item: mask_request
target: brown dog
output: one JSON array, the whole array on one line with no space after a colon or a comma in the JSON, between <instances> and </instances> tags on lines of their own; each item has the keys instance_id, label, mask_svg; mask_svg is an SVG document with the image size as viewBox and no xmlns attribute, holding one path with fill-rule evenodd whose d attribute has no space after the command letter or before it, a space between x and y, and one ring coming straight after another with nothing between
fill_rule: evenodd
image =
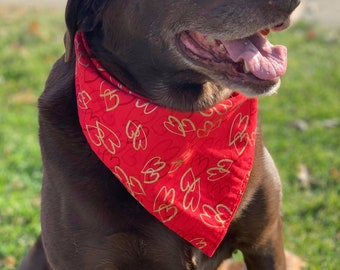
<instances>
[{"instance_id":1,"label":"brown dog","mask_svg":"<svg viewBox=\"0 0 340 270\"><path fill-rule=\"evenodd\" d=\"M217 250L202 252L198 244L190 243L179 236L197 232L174 232L164 225L171 218L155 218L157 211L165 210L168 214L173 208L164 204L153 207L155 213L150 214L133 198L146 193L140 185L141 179L130 177L130 182L124 186L117 167L109 169L94 153L85 137L79 122L78 110L87 106L87 102L77 100L75 82L75 64L88 68L88 63L83 63L83 51L76 53L80 44L73 42L77 32L83 32L90 59L96 59L103 68L130 91L150 101L155 106L181 112L202 112L236 96L235 91L250 97L271 94L277 90L280 82L279 78L285 71L285 55L282 48L271 46L263 36L271 30L283 30L288 26L290 13L299 5L299 0L189 0L185 1L167 0L68 0L66 15L68 31L66 38L66 56L57 61L47 81L45 90L39 100L40 138L44 170L42 194L42 235L18 269L146 269L178 270L183 269L215 269L236 250L242 250L248 270L277 269L286 269L285 263L280 214L281 188L279 176L271 157L263 145L259 128L257 132L254 161L246 190L240 203L234 210L220 204L214 209L204 207L200 216L203 223L212 216L211 212L215 210L215 222L227 224L226 215L230 214L233 218L225 235ZM105 145L103 132L97 121L97 132L91 140ZM114 144L112 137L109 142L112 147L119 148L121 138L112 132L119 143ZM145 131L141 128L131 134L135 139ZM194 212L199 208L193 207L192 200L185 207ZM178 131L183 132L190 122L183 122ZM218 166L217 173L230 173L222 166ZM197 196L203 191L187 186ZM193 176L195 183L207 180ZM128 169L133 171L138 165L131 165ZM211 132L217 127L215 122L208 122L214 127ZM141 192L132 191L136 186L140 188ZM121 118L122 114L115 114L114 118ZM134 158L138 164L139 158L137 154ZM163 177L171 175L169 170ZM169 189L165 197L171 196ZM210 176L217 176L209 170ZM148 197L152 201L158 198Z\"/></svg>"}]
</instances>

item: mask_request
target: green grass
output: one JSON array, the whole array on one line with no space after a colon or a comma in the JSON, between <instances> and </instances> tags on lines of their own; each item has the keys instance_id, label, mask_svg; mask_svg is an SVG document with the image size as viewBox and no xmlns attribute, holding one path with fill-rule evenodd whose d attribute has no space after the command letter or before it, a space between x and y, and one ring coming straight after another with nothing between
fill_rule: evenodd
<instances>
[{"instance_id":1,"label":"green grass","mask_svg":"<svg viewBox=\"0 0 340 270\"><path fill-rule=\"evenodd\" d=\"M301 24L283 33L273 35L269 38L275 43L283 43L288 46L290 57L288 72L282 81L282 86L278 95L261 99L261 115L266 144L275 159L283 180L284 194L283 212L285 223L285 237L286 247L306 260L308 264L307 269L338 269L340 261L340 126L324 128L325 120L340 118L340 30L321 31L310 26ZM0 15L0 180L0 268L7 270L14 269L40 232L39 217L40 189L42 172L37 132L37 117L36 100L43 88L44 82L53 63L63 52L62 38L65 28L63 23L62 12L38 10L11 10ZM298 176L299 166L308 168L307 182L304 186ZM301 131L293 127L292 123L298 119L302 120L308 125L308 129Z\"/></svg>"},{"instance_id":2,"label":"green grass","mask_svg":"<svg viewBox=\"0 0 340 270\"><path fill-rule=\"evenodd\" d=\"M329 128L324 127L326 119L340 119L340 55L338 51L340 46L339 31L331 30L326 31L316 30L306 25L301 25L289 31L275 35L274 40L279 40L287 45L289 50L289 64L288 71L282 82L282 86L278 95L261 100L261 114L263 122L266 143L276 161L283 181L284 195L283 214L284 212L286 246L304 258L309 264L308 269L338 269L340 262L340 132L340 126ZM309 184L305 187L297 176L299 164L307 168L309 172ZM290 124L298 119L302 120L308 124L308 130L302 131L294 128Z\"/></svg>"},{"instance_id":3,"label":"green grass","mask_svg":"<svg viewBox=\"0 0 340 270\"><path fill-rule=\"evenodd\" d=\"M0 269L14 269L33 242L40 229L39 219L40 191L42 173L38 140L38 133L36 100L42 90L49 71L53 63L63 50L63 33L65 29L61 12L52 11L15 9L5 10L1 6L0 15L0 131Z\"/></svg>"}]
</instances>

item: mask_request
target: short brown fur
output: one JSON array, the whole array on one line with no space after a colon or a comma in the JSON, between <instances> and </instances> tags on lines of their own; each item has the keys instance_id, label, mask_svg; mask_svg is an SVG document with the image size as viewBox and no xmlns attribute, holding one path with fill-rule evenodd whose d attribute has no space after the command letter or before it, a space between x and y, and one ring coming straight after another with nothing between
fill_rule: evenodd
<instances>
[{"instance_id":1,"label":"short brown fur","mask_svg":"<svg viewBox=\"0 0 340 270\"><path fill-rule=\"evenodd\" d=\"M75 57L72 43L76 31L85 31L91 50L99 62L112 74L132 90L147 97L157 104L184 111L201 110L210 107L229 96L233 88L252 96L264 94L275 86L271 83L256 84L248 83L236 84L220 77L212 71L202 69L185 61L176 51L173 41L177 33L186 30L195 30L223 38L234 39L244 37L260 30L286 21L299 2L295 0L190 0L186 1L174 0L69 0L66 12L68 31L65 38L66 54L56 62L46 83L46 88L39 100L40 139L44 170L42 193L42 235L20 266L20 270L66 269L105 269L126 270L133 269L146 270L215 269L236 250L242 250L248 270L285 269L285 264L280 212L281 196L281 184L276 168L268 152L263 145L259 127L256 145L255 162L244 198L224 240L213 257L209 258L183 240L159 222L137 203L122 185L92 152L83 135L78 120L75 96L74 77Z\"/></svg>"}]
</instances>

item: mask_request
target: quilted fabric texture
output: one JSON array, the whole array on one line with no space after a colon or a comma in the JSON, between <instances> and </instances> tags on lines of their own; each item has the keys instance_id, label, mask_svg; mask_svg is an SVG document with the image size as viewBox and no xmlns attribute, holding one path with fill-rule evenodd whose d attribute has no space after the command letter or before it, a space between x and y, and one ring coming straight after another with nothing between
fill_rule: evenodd
<instances>
[{"instance_id":1,"label":"quilted fabric texture","mask_svg":"<svg viewBox=\"0 0 340 270\"><path fill-rule=\"evenodd\" d=\"M80 123L84 134L93 151L121 182L136 200L149 212L173 231L209 256L212 256L225 236L245 190L252 166L254 155L256 122L257 118L257 100L247 98L240 94L236 94L211 108L200 112L180 112L158 106L145 98L133 93L104 70L96 59L92 58L83 33L77 33L75 40L76 56L76 91Z\"/></svg>"}]
</instances>

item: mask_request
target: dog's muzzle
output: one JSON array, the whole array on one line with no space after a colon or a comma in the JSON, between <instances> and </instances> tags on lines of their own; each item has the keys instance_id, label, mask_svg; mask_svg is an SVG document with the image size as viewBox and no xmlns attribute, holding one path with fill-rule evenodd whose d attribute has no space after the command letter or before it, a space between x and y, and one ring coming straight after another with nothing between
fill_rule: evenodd
<instances>
[{"instance_id":1,"label":"dog's muzzle","mask_svg":"<svg viewBox=\"0 0 340 270\"><path fill-rule=\"evenodd\" d=\"M275 5L278 9L282 10L289 13L293 12L298 6L300 4L300 0L269 0L269 4Z\"/></svg>"}]
</instances>

